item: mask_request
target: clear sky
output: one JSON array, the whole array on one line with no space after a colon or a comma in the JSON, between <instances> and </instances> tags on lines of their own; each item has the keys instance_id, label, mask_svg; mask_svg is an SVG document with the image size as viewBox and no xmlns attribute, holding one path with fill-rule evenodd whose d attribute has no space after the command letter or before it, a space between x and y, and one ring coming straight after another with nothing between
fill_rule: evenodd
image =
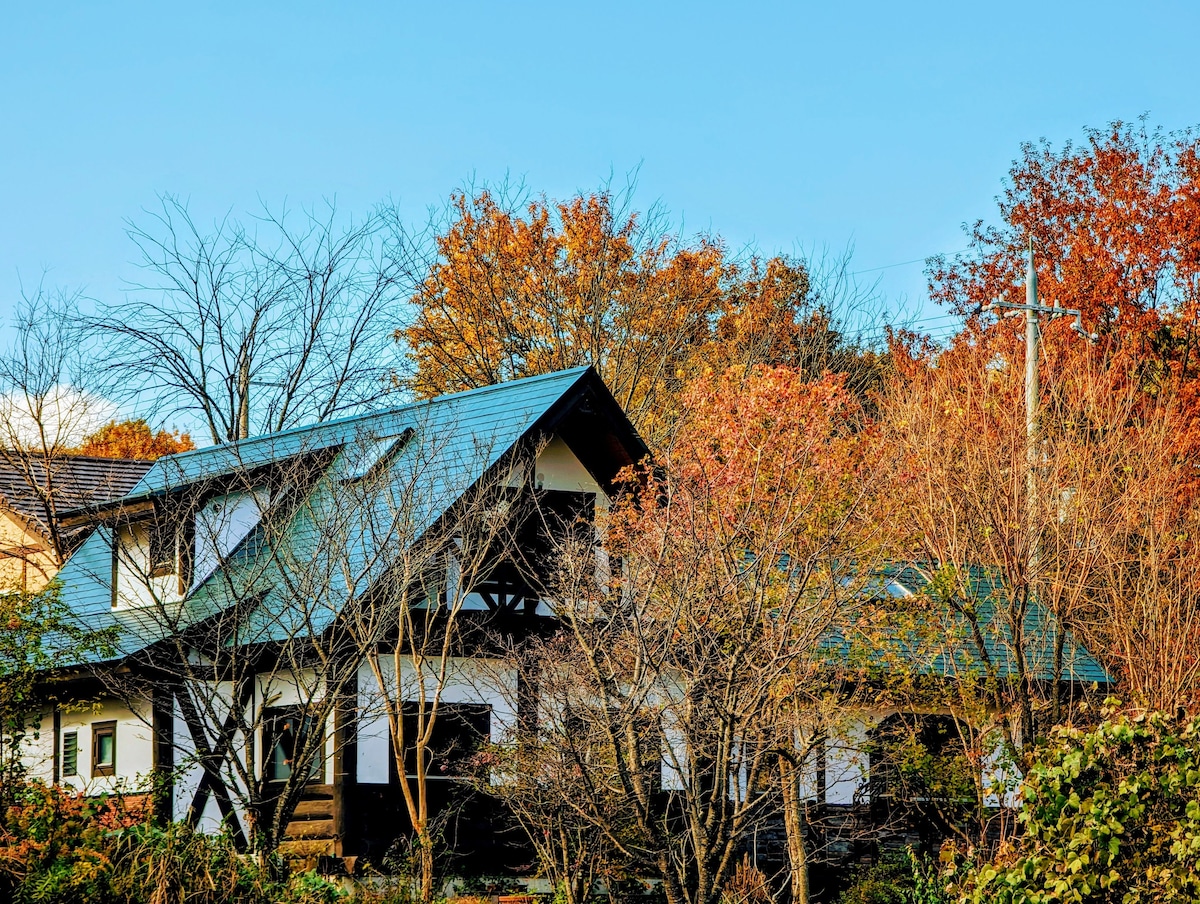
<instances>
[{"instance_id":1,"label":"clear sky","mask_svg":"<svg viewBox=\"0 0 1200 904\"><path fill-rule=\"evenodd\" d=\"M963 222L993 216L1005 173L1024 140L1081 138L1083 127L1146 114L1168 130L1200 123L1200 2L817 3L308 3L6 3L0 6L0 314L7 314L21 282L83 287L93 297L116 298L134 255L122 224L165 191L185 196L201 219L285 201L294 206L334 196L342 210L362 210L389 195L418 217L468 180L520 179L556 197L638 170L638 204L662 203L687 232L719 232L734 248L750 243L767 252L854 245L856 266L891 298L921 308L925 281L917 258L964 248Z\"/></svg>"}]
</instances>

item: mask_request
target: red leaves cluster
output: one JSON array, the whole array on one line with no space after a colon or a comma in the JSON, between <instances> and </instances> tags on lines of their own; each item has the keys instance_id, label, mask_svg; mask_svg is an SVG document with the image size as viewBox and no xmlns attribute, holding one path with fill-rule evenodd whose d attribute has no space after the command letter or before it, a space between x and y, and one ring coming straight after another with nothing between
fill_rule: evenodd
<instances>
[{"instance_id":1,"label":"red leaves cluster","mask_svg":"<svg viewBox=\"0 0 1200 904\"><path fill-rule=\"evenodd\" d=\"M969 316L967 326L944 351L914 342L892 349L903 387L898 395L941 414L941 440L963 464L943 463L946 476L961 472L970 498L991 500L952 531L937 527L957 505L946 504L946 486L926 496L943 500L942 511L924 523L925 532L988 564L1007 557L1007 572L1019 576L1027 542L1023 436L1024 319L999 320L976 309L996 299L1024 300L1024 249L1031 238L1036 252L1040 302L1082 310L1084 327L1101 335L1094 345L1070 331L1067 317L1043 323L1038 491L1041 504L1039 529L1046 547L1037 593L1118 667L1133 693L1162 705L1183 703L1200 672L1188 656L1200 632L1200 513L1200 183L1200 138L1189 132L1170 135L1118 122L1105 129L1092 129L1080 145L1027 144L1011 171L997 226L974 225L971 252L960 259L935 258L929 275L932 297ZM962 538L991 517L985 538ZM933 461L933 433L922 441Z\"/></svg>"}]
</instances>

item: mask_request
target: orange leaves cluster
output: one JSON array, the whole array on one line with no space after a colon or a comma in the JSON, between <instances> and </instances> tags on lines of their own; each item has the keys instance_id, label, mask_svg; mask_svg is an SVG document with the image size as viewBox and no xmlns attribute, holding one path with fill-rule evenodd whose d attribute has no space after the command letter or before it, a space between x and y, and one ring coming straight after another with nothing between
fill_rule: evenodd
<instances>
[{"instance_id":1,"label":"orange leaves cluster","mask_svg":"<svg viewBox=\"0 0 1200 904\"><path fill-rule=\"evenodd\" d=\"M154 460L160 457L190 450L196 448L189 434L162 429L155 433L143 419L136 419L119 422L110 422L86 438L75 452L80 455L110 458Z\"/></svg>"},{"instance_id":2,"label":"orange leaves cluster","mask_svg":"<svg viewBox=\"0 0 1200 904\"><path fill-rule=\"evenodd\" d=\"M453 222L437 239L437 256L414 298L415 322L395 335L408 344L415 369L408 385L425 397L584 364L594 365L632 419L652 441L660 439L678 407L679 394L688 380L700 373L761 362L785 362L798 345L809 281L804 268L780 258L741 263L731 260L720 243L703 237L684 243L655 218L625 212L608 192L576 196L562 203L539 197L517 210L485 191L472 197L459 193L452 198Z\"/></svg>"},{"instance_id":3,"label":"orange leaves cluster","mask_svg":"<svg viewBox=\"0 0 1200 904\"><path fill-rule=\"evenodd\" d=\"M824 534L848 515L872 455L868 452L876 434L840 376L828 375L811 382L795 369L783 367L758 367L747 378L736 371L697 380L685 391L682 401L686 413L667 459L682 482L699 487L713 500L721 519L743 525L760 538L781 530L799 535Z\"/></svg>"},{"instance_id":4,"label":"orange leaves cluster","mask_svg":"<svg viewBox=\"0 0 1200 904\"><path fill-rule=\"evenodd\" d=\"M932 297L965 314L1000 297L1023 301L1024 248L1031 237L1038 256L1039 289L1043 301L1081 310L1087 328L1103 336L1098 351L1109 364L1146 388L1158 388L1173 380L1193 380L1200 372L1200 166L1200 138L1187 132L1173 136L1118 122L1105 129L1088 130L1085 144L1057 149L1045 142L1025 145L1021 159L1014 164L1000 209L1001 226L974 225L968 257L935 259L929 278ZM987 337L1011 336L1021 324L1009 322L986 329ZM1078 342L1069 342L1058 353L1065 363L1084 353ZM1047 328L1051 338L1067 329L1064 322Z\"/></svg>"},{"instance_id":5,"label":"orange leaves cluster","mask_svg":"<svg viewBox=\"0 0 1200 904\"><path fill-rule=\"evenodd\" d=\"M1014 588L1026 587L1088 641L1127 682L1129 693L1160 706L1187 703L1200 672L1192 651L1200 632L1200 475L1200 287L1200 137L1188 132L1170 135L1116 122L1108 128L1090 130L1080 146L1025 145L1000 204L1000 226L974 226L969 257L935 260L930 273L932 296L968 317L968 327L943 350L917 344L892 349L898 380L886 403L890 434L920 492L911 494L911 523L927 558L998 566ZM1030 238L1035 245L1040 301L1082 310L1085 328L1101 334L1094 346L1070 331L1066 317L1042 323L1040 437L1036 452L1035 525L1042 549L1040 567L1030 575L1025 567L1031 542L1023 428L1024 321L994 319L973 312L994 299L1024 300L1024 248Z\"/></svg>"},{"instance_id":6,"label":"orange leaves cluster","mask_svg":"<svg viewBox=\"0 0 1200 904\"><path fill-rule=\"evenodd\" d=\"M864 554L869 539L879 535L867 503L881 450L879 434L841 378L830 374L810 382L795 368L759 366L747 374L737 370L696 378L682 394L682 414L671 446L662 454L658 479L648 479L642 494L615 509L610 537L619 556L648 556L699 582L706 576L714 602L724 595L729 606L750 560L764 563L765 572L755 578L765 586L797 569L808 577L815 569L837 563L844 567Z\"/></svg>"}]
</instances>

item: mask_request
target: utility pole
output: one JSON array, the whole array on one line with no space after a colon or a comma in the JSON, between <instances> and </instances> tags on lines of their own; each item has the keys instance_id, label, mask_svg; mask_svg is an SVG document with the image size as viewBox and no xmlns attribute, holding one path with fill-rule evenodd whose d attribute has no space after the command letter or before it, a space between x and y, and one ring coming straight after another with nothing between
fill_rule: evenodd
<instances>
[{"instance_id":1,"label":"utility pole","mask_svg":"<svg viewBox=\"0 0 1200 904\"><path fill-rule=\"evenodd\" d=\"M1056 302L1052 307L1039 304L1033 244L1031 236L1028 245L1026 268L1026 302L1022 304L998 300L986 306L985 310L1007 309L1005 316L1014 316L1021 312L1026 314L1025 392L1026 424L1026 468L1028 539L1028 579L1031 585L1041 567L1041 548L1039 524L1039 502L1037 488L1037 474L1040 440L1040 390L1038 366L1040 335L1040 315L1045 314L1049 318L1057 316L1071 316L1075 318L1071 328L1092 342L1099 338L1083 329L1080 310L1062 308Z\"/></svg>"}]
</instances>

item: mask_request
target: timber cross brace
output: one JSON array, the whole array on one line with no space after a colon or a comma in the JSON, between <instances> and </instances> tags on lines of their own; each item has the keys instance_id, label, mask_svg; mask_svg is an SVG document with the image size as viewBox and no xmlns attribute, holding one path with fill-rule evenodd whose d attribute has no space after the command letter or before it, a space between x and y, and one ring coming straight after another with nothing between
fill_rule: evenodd
<instances>
[{"instance_id":1,"label":"timber cross brace","mask_svg":"<svg viewBox=\"0 0 1200 904\"><path fill-rule=\"evenodd\" d=\"M216 801L223 822L227 827L238 850L245 850L248 846L247 836L222 776L221 767L229 753L235 733L246 731L237 716L251 703L255 683L249 678L242 678L238 684L229 713L224 717L215 744L211 745L204 729L204 722L190 694L177 683L171 688L171 694L187 727L198 763L202 770L199 782L187 810L185 824L192 830L198 829L210 797Z\"/></svg>"}]
</instances>

